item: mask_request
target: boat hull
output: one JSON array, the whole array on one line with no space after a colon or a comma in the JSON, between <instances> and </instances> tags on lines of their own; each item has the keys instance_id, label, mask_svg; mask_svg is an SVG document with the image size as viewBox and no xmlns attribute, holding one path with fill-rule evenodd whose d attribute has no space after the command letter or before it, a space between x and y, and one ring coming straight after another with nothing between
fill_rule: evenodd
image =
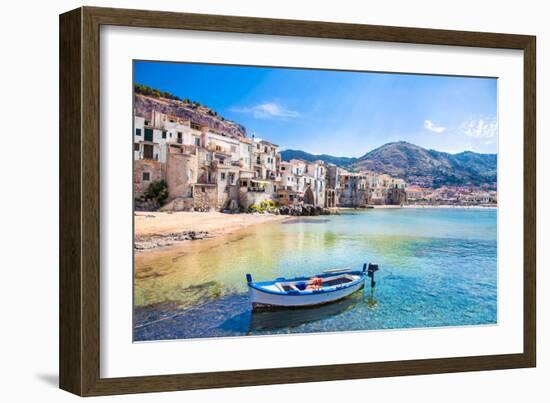
<instances>
[{"instance_id":1,"label":"boat hull","mask_svg":"<svg viewBox=\"0 0 550 403\"><path fill-rule=\"evenodd\" d=\"M295 295L283 294L266 292L254 287L249 287L249 296L253 310L258 310L282 308L290 308L311 307L326 304L340 300L364 288L365 283L363 278L361 281L347 287L342 287L333 291L328 292L310 293L303 293Z\"/></svg>"}]
</instances>

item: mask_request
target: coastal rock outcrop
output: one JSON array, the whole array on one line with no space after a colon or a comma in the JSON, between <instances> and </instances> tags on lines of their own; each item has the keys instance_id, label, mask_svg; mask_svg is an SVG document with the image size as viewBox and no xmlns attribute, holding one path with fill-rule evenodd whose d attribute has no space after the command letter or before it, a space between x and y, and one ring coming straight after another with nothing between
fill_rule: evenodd
<instances>
[{"instance_id":1,"label":"coastal rock outcrop","mask_svg":"<svg viewBox=\"0 0 550 403\"><path fill-rule=\"evenodd\" d=\"M153 249L158 247L169 246L175 243L190 240L198 240L210 237L208 231L183 231L185 232L162 234L156 234L144 236L136 236L134 244L134 249L141 250Z\"/></svg>"},{"instance_id":2,"label":"coastal rock outcrop","mask_svg":"<svg viewBox=\"0 0 550 403\"><path fill-rule=\"evenodd\" d=\"M160 204L155 200L145 200L135 199L134 202L134 211L145 211L143 212L151 211L155 211L159 210L160 206Z\"/></svg>"},{"instance_id":3,"label":"coastal rock outcrop","mask_svg":"<svg viewBox=\"0 0 550 403\"><path fill-rule=\"evenodd\" d=\"M302 216L310 216L329 215L332 213L329 209L309 204L302 205L297 205L281 206L277 209L277 213L281 215Z\"/></svg>"}]
</instances>

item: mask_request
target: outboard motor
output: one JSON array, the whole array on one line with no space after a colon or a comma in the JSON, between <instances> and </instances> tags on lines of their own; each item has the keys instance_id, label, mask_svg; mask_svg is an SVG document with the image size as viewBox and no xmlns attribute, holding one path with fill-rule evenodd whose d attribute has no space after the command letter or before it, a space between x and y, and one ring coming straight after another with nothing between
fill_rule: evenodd
<instances>
[{"instance_id":1,"label":"outboard motor","mask_svg":"<svg viewBox=\"0 0 550 403\"><path fill-rule=\"evenodd\" d=\"M379 270L379 266L377 264L369 263L368 266L367 271L367 275L371 280L371 288L374 288L376 283L374 279L374 273Z\"/></svg>"}]
</instances>

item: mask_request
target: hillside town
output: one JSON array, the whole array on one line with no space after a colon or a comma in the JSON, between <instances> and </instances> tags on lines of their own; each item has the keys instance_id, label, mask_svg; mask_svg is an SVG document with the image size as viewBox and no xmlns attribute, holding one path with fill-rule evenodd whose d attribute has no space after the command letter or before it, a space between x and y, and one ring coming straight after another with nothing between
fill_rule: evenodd
<instances>
[{"instance_id":1,"label":"hillside town","mask_svg":"<svg viewBox=\"0 0 550 403\"><path fill-rule=\"evenodd\" d=\"M296 206L314 206L327 212L331 209L340 207L397 206L408 204L448 204L471 205L496 203L496 192L480 188L448 187L429 189L414 185L408 186L403 179L369 171L351 172L332 164L320 160L308 161L298 159L282 160L278 145L234 129L224 131L224 124L216 127L195 121L187 117L168 113L172 110L151 107L134 110L134 177L133 186L136 210L153 210L161 208L171 211L211 211L244 212L255 211L261 206L291 207ZM167 193L160 204L147 197L147 193L155 182L164 184ZM149 98L140 95L143 101Z\"/></svg>"}]
</instances>

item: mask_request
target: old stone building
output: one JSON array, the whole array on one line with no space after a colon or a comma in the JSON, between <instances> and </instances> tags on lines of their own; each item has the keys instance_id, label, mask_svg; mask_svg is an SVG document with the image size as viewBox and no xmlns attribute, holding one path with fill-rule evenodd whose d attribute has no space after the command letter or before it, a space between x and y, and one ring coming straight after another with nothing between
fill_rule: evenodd
<instances>
[{"instance_id":1,"label":"old stone building","mask_svg":"<svg viewBox=\"0 0 550 403\"><path fill-rule=\"evenodd\" d=\"M343 207L363 207L370 204L370 192L371 190L368 185L367 174L359 173L341 172L339 178L341 188L339 201L339 205Z\"/></svg>"},{"instance_id":2,"label":"old stone building","mask_svg":"<svg viewBox=\"0 0 550 403\"><path fill-rule=\"evenodd\" d=\"M136 198L140 197L150 184L163 178L162 169L161 164L157 161L144 159L140 160L134 161L133 178L133 187L134 197Z\"/></svg>"}]
</instances>

